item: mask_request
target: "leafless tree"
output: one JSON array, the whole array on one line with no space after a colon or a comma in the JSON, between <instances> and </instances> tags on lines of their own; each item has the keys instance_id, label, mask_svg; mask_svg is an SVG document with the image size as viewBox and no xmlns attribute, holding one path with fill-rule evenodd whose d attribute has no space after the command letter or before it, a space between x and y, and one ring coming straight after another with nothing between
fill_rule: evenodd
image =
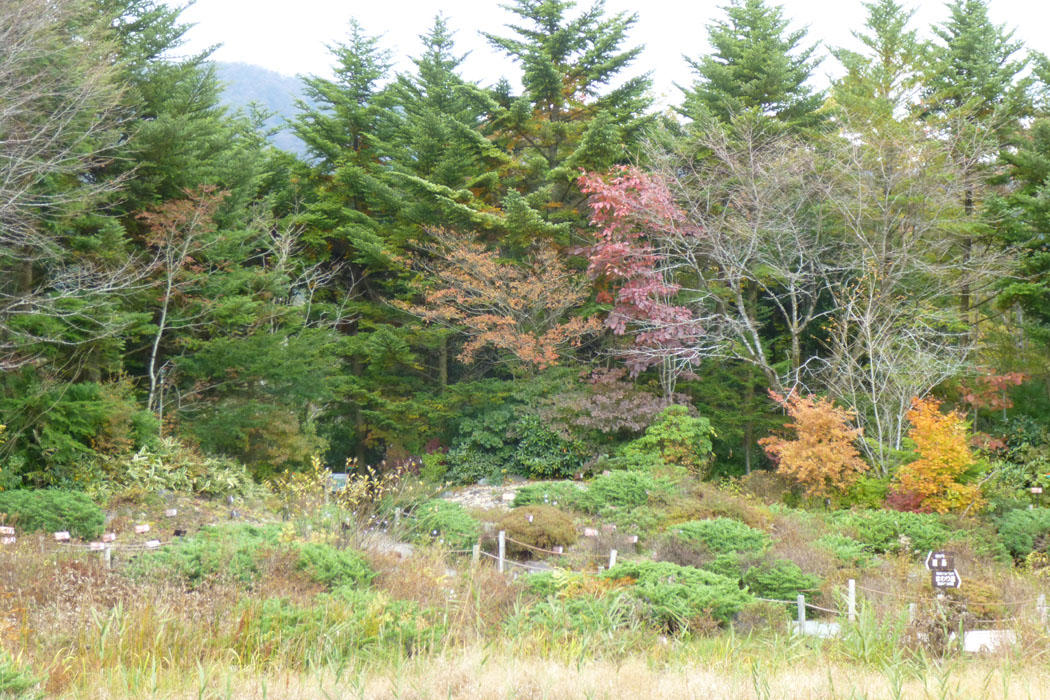
<instances>
[{"instance_id":1,"label":"leafless tree","mask_svg":"<svg viewBox=\"0 0 1050 700\"><path fill-rule=\"evenodd\" d=\"M965 193L971 185L952 154L959 149L906 118L855 126L842 116L845 137L834 142L828 153L828 178L833 182L828 199L842 236L842 282L834 287L833 321L828 326L827 345L830 352L818 374L833 396L856 408L868 439L865 444L868 459L885 475L892 465L892 451L900 449L907 429L906 415L913 397L922 397L941 382L964 371L977 342L956 302L961 294L986 289L1004 272L1004 254L990 249L975 257L972 248L959 246L957 232L966 228Z\"/></svg>"},{"instance_id":2,"label":"leafless tree","mask_svg":"<svg viewBox=\"0 0 1050 700\"><path fill-rule=\"evenodd\" d=\"M835 268L836 244L820 202L827 197L827 185L821 175L821 163L812 149L788 133L770 131L762 121L744 116L725 126L714 122L693 125L693 136L672 149L654 150L649 154L656 175L667 185L693 230L679 235L672 233L651 238L668 278L680 285L676 297L694 311L693 318L703 330L696 343L672 351L693 361L711 357L743 361L759 369L770 386L780 391L802 383L806 361L802 347L804 337L827 312L819 303L827 291ZM770 307L789 337L786 358L776 356L762 330L766 323L760 316Z\"/></svg>"}]
</instances>

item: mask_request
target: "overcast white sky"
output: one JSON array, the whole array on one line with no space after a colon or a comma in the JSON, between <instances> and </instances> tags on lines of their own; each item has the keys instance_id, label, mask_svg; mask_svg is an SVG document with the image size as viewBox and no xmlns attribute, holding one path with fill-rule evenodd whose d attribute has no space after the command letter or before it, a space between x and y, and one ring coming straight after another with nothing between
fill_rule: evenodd
<instances>
[{"instance_id":1,"label":"overcast white sky","mask_svg":"<svg viewBox=\"0 0 1050 700\"><path fill-rule=\"evenodd\" d=\"M437 11L444 12L463 52L471 51L463 69L465 77L491 84L503 75L513 80L518 72L512 63L489 48L480 31L506 35L505 24L515 16L496 3L474 0L251 0L198 0L183 14L183 20L196 24L188 35L190 50L221 44L214 57L222 61L238 61L259 65L284 74L328 74L332 61L326 46L345 39L348 20L354 16L369 34L383 35L382 43L397 58L396 69L408 69L408 57L420 54L419 36L429 28ZM679 93L672 85L691 83L691 74L681 55L698 56L708 51L706 26L721 14L722 0L648 0L644 2L625 0L606 0L607 11L636 11L640 17L631 34L631 45L644 44L645 49L632 72L652 71L656 94L662 104L677 103ZM819 41L825 46L855 46L850 30L862 27L865 13L860 0L785 0L785 15L793 20L793 27L808 26L810 41ZM1015 36L1030 48L1050 54L1050 3L1045 0L990 0L992 20L1016 30ZM908 2L904 5L918 9L912 23L924 36L947 16L943 1ZM835 61L827 59L818 70L818 83L826 83L825 75L836 71Z\"/></svg>"}]
</instances>

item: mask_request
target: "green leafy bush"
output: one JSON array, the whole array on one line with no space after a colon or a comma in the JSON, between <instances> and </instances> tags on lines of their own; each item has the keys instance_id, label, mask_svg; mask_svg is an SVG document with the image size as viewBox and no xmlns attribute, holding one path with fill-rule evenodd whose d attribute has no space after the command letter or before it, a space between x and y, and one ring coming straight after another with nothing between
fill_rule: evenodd
<instances>
[{"instance_id":1,"label":"green leafy bush","mask_svg":"<svg viewBox=\"0 0 1050 700\"><path fill-rule=\"evenodd\" d=\"M439 499L433 499L423 503L415 509L409 522L409 529L417 539L437 541L451 548L464 549L470 548L477 541L480 534L480 524L459 504Z\"/></svg>"},{"instance_id":2,"label":"green leafy bush","mask_svg":"<svg viewBox=\"0 0 1050 700\"><path fill-rule=\"evenodd\" d=\"M83 484L86 491L99 499L104 499L115 493L130 491L153 493L163 490L192 493L210 497L232 495L245 496L257 488L246 466L236 460L201 455L174 438L166 438L132 453L102 457L78 469L78 481Z\"/></svg>"},{"instance_id":3,"label":"green leafy bush","mask_svg":"<svg viewBox=\"0 0 1050 700\"><path fill-rule=\"evenodd\" d=\"M584 447L577 441L567 439L552 429L536 414L525 414L517 420L510 430L511 434L517 437L517 448L514 452L514 471L536 478L552 478L570 476L580 469L585 459Z\"/></svg>"},{"instance_id":4,"label":"green leafy bush","mask_svg":"<svg viewBox=\"0 0 1050 700\"><path fill-rule=\"evenodd\" d=\"M89 539L97 537L102 533L105 520L104 512L83 493L59 490L17 490L0 492L0 513L7 514L6 523L14 523L23 532L41 531L45 532L68 531L74 536Z\"/></svg>"},{"instance_id":5,"label":"green leafy bush","mask_svg":"<svg viewBox=\"0 0 1050 700\"><path fill-rule=\"evenodd\" d=\"M341 550L322 543L300 543L298 547L298 568L304 570L313 580L332 588L343 586L367 586L376 574L360 554L349 550Z\"/></svg>"},{"instance_id":6,"label":"green leafy bush","mask_svg":"<svg viewBox=\"0 0 1050 700\"><path fill-rule=\"evenodd\" d=\"M128 572L137 577L163 575L175 577L194 587L210 581L228 581L250 586L258 580L264 558L279 549L279 528L273 525L263 526L240 524L204 527L193 536L182 538L162 549L146 552L131 562Z\"/></svg>"},{"instance_id":7,"label":"green leafy bush","mask_svg":"<svg viewBox=\"0 0 1050 700\"><path fill-rule=\"evenodd\" d=\"M687 407L679 405L667 407L646 430L643 436L627 444L622 451L623 456L643 458L656 455L665 463L684 467L703 477L708 475L712 452L711 438L715 435L708 419L691 415Z\"/></svg>"},{"instance_id":8,"label":"green leafy bush","mask_svg":"<svg viewBox=\"0 0 1050 700\"><path fill-rule=\"evenodd\" d=\"M543 483L526 485L517 490L513 504L516 507L527 505L548 505L565 508L578 508L579 502L585 491L585 488L572 481L553 481Z\"/></svg>"},{"instance_id":9,"label":"green leafy bush","mask_svg":"<svg viewBox=\"0 0 1050 700\"><path fill-rule=\"evenodd\" d=\"M799 593L815 590L821 585L821 578L815 575L804 573L799 566L792 562L784 560L771 561L747 568L743 576L742 581L754 596L778 600L794 601ZM812 598L812 593L806 597Z\"/></svg>"},{"instance_id":10,"label":"green leafy bush","mask_svg":"<svg viewBox=\"0 0 1050 700\"><path fill-rule=\"evenodd\" d=\"M577 501L579 508L585 512L596 514L609 507L620 508L631 508L647 504L651 497L667 497L673 490L673 485L668 480L655 478L649 474L631 471L613 471L596 478L590 482L586 491Z\"/></svg>"},{"instance_id":11,"label":"green leafy bush","mask_svg":"<svg viewBox=\"0 0 1050 700\"><path fill-rule=\"evenodd\" d=\"M680 566L667 562L642 562L622 562L599 576L610 579L633 579L635 583L626 590L641 604L652 623L670 630L688 629L693 622L707 616L717 621L726 622L735 613L752 600L751 596L740 588L737 581L705 570Z\"/></svg>"},{"instance_id":12,"label":"green leafy bush","mask_svg":"<svg viewBox=\"0 0 1050 700\"><path fill-rule=\"evenodd\" d=\"M936 514L905 512L886 510L870 510L841 512L831 515L831 521L838 526L842 534L848 534L876 553L894 552L900 549L902 535L907 537L911 550L920 553L942 546L952 534Z\"/></svg>"},{"instance_id":13,"label":"green leafy bush","mask_svg":"<svg viewBox=\"0 0 1050 700\"><path fill-rule=\"evenodd\" d=\"M567 546L573 544L578 537L572 518L554 507L541 505L530 505L516 508L500 519L499 524L500 529L506 532L508 537L523 544L548 550L555 546ZM507 542L508 551L527 554L532 551L513 542Z\"/></svg>"},{"instance_id":14,"label":"green leafy bush","mask_svg":"<svg viewBox=\"0 0 1050 700\"><path fill-rule=\"evenodd\" d=\"M1050 508L1035 508L1030 510L1024 509L1009 511L997 521L1000 538L1003 544L1012 556L1018 559L1023 558L1033 551L1046 552L1050 543Z\"/></svg>"},{"instance_id":15,"label":"green leafy bush","mask_svg":"<svg viewBox=\"0 0 1050 700\"><path fill-rule=\"evenodd\" d=\"M419 471L419 476L424 482L434 484L440 484L445 482L448 469L447 457L445 453L441 452L433 452L422 455L422 465Z\"/></svg>"},{"instance_id":16,"label":"green leafy bush","mask_svg":"<svg viewBox=\"0 0 1050 700\"><path fill-rule=\"evenodd\" d=\"M738 521L727 518L714 518L716 519L692 521L677 526L672 530L673 535L693 544L702 546L714 554L730 553L760 553L770 546L771 539L767 534Z\"/></svg>"}]
</instances>

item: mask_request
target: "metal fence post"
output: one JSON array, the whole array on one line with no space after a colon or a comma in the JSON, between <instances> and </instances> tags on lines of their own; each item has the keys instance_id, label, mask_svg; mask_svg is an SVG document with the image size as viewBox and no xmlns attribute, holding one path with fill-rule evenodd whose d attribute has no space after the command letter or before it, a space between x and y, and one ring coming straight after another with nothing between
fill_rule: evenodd
<instances>
[{"instance_id":1,"label":"metal fence post","mask_svg":"<svg viewBox=\"0 0 1050 700\"><path fill-rule=\"evenodd\" d=\"M505 563L505 554L506 550L505 531L500 530L498 534L498 570L500 573L504 573Z\"/></svg>"}]
</instances>

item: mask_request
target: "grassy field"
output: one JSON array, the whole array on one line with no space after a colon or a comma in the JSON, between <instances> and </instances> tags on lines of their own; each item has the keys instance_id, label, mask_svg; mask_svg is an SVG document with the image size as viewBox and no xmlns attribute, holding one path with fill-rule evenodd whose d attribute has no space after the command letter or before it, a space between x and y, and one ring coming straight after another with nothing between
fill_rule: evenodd
<instances>
[{"instance_id":1,"label":"grassy field","mask_svg":"<svg viewBox=\"0 0 1050 700\"><path fill-rule=\"evenodd\" d=\"M177 518L166 520L155 497L111 502L109 527L121 532L110 568L99 553L40 534L25 534L0 550L0 698L771 698L1050 698L1050 638L1033 603L1044 588L1043 569L991 555L995 538L979 523L917 517L898 521L860 512L826 513L782 508L734 488L680 485L630 512L632 518L647 517L645 507L680 525L655 524L636 546L626 537L632 523L607 527L619 510L605 504L588 512L517 506L519 537L567 537L574 541L560 557L520 547L512 556L533 566L561 565L559 573L499 574L488 556L475 563L459 547L479 540L491 552L495 529L513 525L507 509L470 511L416 494L395 502L418 504L394 525L390 509L362 508L291 490L296 502L264 496L231 510L224 502L179 497ZM844 611L844 586L850 577L858 581L858 620L814 609L809 614L843 624L841 637L824 640L791 634L792 606L758 601L758 593L791 601L797 589L822 608ZM950 545L966 583L943 602L933 600L920 549L908 541L939 538ZM1017 644L992 654L963 654L951 632L1006 627L1017 633ZM613 545L621 548L617 568L602 572L597 565ZM416 549L406 557L389 550L396 540L409 540ZM139 521L153 521L151 533L132 535ZM162 540L156 550L141 547L147 537ZM577 536L586 527L599 531L597 537Z\"/></svg>"}]
</instances>

